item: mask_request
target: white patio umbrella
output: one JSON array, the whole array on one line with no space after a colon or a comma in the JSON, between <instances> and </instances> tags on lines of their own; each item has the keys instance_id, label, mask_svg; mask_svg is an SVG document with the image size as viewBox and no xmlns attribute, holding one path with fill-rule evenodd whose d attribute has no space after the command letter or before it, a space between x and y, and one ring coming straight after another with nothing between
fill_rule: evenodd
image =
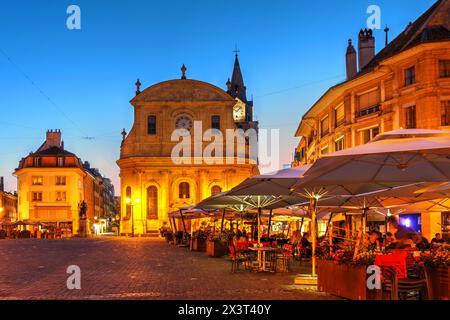
<instances>
[{"instance_id":1,"label":"white patio umbrella","mask_svg":"<svg viewBox=\"0 0 450 320\"><path fill-rule=\"evenodd\" d=\"M377 139L364 145L325 155L314 164L292 188L293 192L302 195L309 196L312 215L313 225L318 202L324 195L352 196L365 194L380 191L387 191L393 188L419 182L446 182L450 180L450 134L444 131L408 130L402 130L383 134ZM315 273L315 230L312 230L313 235L313 276Z\"/></svg>"},{"instance_id":2,"label":"white patio umbrella","mask_svg":"<svg viewBox=\"0 0 450 320\"><path fill-rule=\"evenodd\" d=\"M295 167L276 171L271 173L250 177L234 188L227 192L227 196L247 206L258 210L258 241L260 241L260 217L263 209L274 209L281 208L296 204L305 199L298 195L292 193L290 189L298 180L312 165L306 165L299 167Z\"/></svg>"},{"instance_id":3,"label":"white patio umbrella","mask_svg":"<svg viewBox=\"0 0 450 320\"><path fill-rule=\"evenodd\" d=\"M295 187L307 186L310 188L314 186L330 189L342 188L344 192L339 192L339 195L344 195L348 185L358 187L362 184L375 185L375 190L367 190L376 192L376 185L391 187L397 185L421 182L450 182L450 133L443 131L439 134L406 135L407 130L401 130L402 135L395 134L397 132L383 134L377 139L366 144L325 155L320 159L304 174L304 178L299 181Z\"/></svg>"}]
</instances>

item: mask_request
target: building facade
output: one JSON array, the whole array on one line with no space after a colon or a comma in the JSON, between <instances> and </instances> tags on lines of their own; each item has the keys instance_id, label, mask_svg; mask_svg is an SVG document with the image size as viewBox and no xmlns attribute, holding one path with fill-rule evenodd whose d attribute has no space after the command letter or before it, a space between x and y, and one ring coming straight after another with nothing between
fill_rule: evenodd
<instances>
[{"instance_id":1,"label":"building facade","mask_svg":"<svg viewBox=\"0 0 450 320\"><path fill-rule=\"evenodd\" d=\"M28 220L34 222L41 222L48 226L52 226L56 229L63 228L76 235L80 226L79 211L81 203L85 203L87 207L86 215L88 223L88 234L91 226L96 222L96 214L100 215L103 204L102 191L101 187L103 178L99 179L99 173L93 174L94 170L88 169L76 155L65 149L60 130L49 130L46 134L46 140L36 151L21 159L18 167L14 173L18 181L18 220Z\"/></svg>"},{"instance_id":2,"label":"building facade","mask_svg":"<svg viewBox=\"0 0 450 320\"><path fill-rule=\"evenodd\" d=\"M17 221L17 194L13 193L5 192L4 187L4 178L0 176L0 222L4 222L8 223Z\"/></svg>"},{"instance_id":3,"label":"building facade","mask_svg":"<svg viewBox=\"0 0 450 320\"><path fill-rule=\"evenodd\" d=\"M121 216L120 233L125 234L144 234L155 235L164 222L169 222L168 213L183 207L193 205L213 194L230 189L248 177L259 172L255 163L248 158L248 145L244 156L233 148L231 155L224 152L222 157L215 153L214 164L202 156L209 143L203 139L207 129L214 129L225 137L227 129L250 128L257 130L257 122L253 122L253 103L246 98L244 84L237 54L232 79L227 82L227 92L211 84L186 78L186 69L183 65L181 79L162 82L154 85L140 92L138 80L136 96L131 100L134 111L134 124L128 135L124 131L120 158L117 162L120 168L121 188ZM171 139L175 129L184 129L186 135L193 138L188 145L192 147L192 154L181 154L186 161L179 163L178 153L175 160L172 156L173 151L182 139ZM198 135L201 141L195 141Z\"/></svg>"},{"instance_id":4,"label":"building facade","mask_svg":"<svg viewBox=\"0 0 450 320\"><path fill-rule=\"evenodd\" d=\"M358 54L350 39L345 58L347 74L346 81L330 88L304 115L295 134L301 139L296 149L293 165L312 163L324 154L360 145L368 142L380 133L397 129L450 129L450 0L439 0L413 23L409 24L403 32L396 38L375 55L375 39L371 30L361 30L358 36ZM422 213L422 223L425 234L430 235L440 230L437 222L441 220L438 214Z\"/></svg>"}]
</instances>

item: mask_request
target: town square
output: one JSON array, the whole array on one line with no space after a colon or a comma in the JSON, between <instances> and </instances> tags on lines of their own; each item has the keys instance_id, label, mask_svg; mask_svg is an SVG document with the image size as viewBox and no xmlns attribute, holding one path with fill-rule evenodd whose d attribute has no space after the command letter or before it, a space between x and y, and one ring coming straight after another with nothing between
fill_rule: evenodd
<instances>
[{"instance_id":1,"label":"town square","mask_svg":"<svg viewBox=\"0 0 450 320\"><path fill-rule=\"evenodd\" d=\"M450 287L450 0L425 0L413 5L407 0L368 2L357 0L341 3L330 1L325 6L307 1L213 1L199 0L106 2L81 0L76 3L23 0L32 10L24 15L18 4L2 2L0 58L0 108L0 300L157 300L272 301L415 300L449 300ZM228 305L222 314L275 316L270 304ZM200 315L211 319L218 310L210 306L177 304L178 315Z\"/></svg>"}]
</instances>

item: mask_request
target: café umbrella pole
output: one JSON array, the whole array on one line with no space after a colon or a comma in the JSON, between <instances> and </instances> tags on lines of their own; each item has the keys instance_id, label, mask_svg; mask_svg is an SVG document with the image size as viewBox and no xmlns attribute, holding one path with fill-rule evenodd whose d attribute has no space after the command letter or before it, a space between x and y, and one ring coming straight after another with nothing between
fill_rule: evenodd
<instances>
[{"instance_id":1,"label":"caf\u00e9 umbrella pole","mask_svg":"<svg viewBox=\"0 0 450 320\"><path fill-rule=\"evenodd\" d=\"M183 228L185 235L187 232L185 222L184 217L182 213L182 210L181 209L179 210L182 222Z\"/></svg>"},{"instance_id":2,"label":"caf\u00e9 umbrella pole","mask_svg":"<svg viewBox=\"0 0 450 320\"><path fill-rule=\"evenodd\" d=\"M173 214L172 218L173 224L174 233L177 233L178 232L176 224L175 216Z\"/></svg>"},{"instance_id":3,"label":"caf\u00e9 umbrella pole","mask_svg":"<svg viewBox=\"0 0 450 320\"><path fill-rule=\"evenodd\" d=\"M221 228L220 232L222 235L224 225L225 213L225 209L223 209L223 211L221 223Z\"/></svg>"},{"instance_id":4,"label":"caf\u00e9 umbrella pole","mask_svg":"<svg viewBox=\"0 0 450 320\"><path fill-rule=\"evenodd\" d=\"M258 210L257 224L257 228L258 244L262 243L261 242L261 238L260 229L261 227L260 222L260 218L262 211L261 207L259 207Z\"/></svg>"},{"instance_id":5,"label":"caf\u00e9 umbrella pole","mask_svg":"<svg viewBox=\"0 0 450 320\"><path fill-rule=\"evenodd\" d=\"M317 203L317 199L316 197L312 197L310 201L311 222L311 227L312 247L312 276L315 277L316 275L316 259L315 255L316 249L316 217Z\"/></svg>"},{"instance_id":6,"label":"caf\u00e9 umbrella pole","mask_svg":"<svg viewBox=\"0 0 450 320\"><path fill-rule=\"evenodd\" d=\"M270 238L271 226L273 211L274 210L270 209L269 218L268 227L268 231L267 236L269 240Z\"/></svg>"}]
</instances>

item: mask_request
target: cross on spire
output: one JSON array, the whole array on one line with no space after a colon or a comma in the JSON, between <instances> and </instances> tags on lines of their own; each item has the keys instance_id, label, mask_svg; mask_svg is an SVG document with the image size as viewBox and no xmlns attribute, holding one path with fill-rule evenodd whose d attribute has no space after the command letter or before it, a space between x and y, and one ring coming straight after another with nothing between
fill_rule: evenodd
<instances>
[{"instance_id":1,"label":"cross on spire","mask_svg":"<svg viewBox=\"0 0 450 320\"><path fill-rule=\"evenodd\" d=\"M237 43L235 46L235 50L233 52L235 53L236 57L240 51L238 50Z\"/></svg>"}]
</instances>

